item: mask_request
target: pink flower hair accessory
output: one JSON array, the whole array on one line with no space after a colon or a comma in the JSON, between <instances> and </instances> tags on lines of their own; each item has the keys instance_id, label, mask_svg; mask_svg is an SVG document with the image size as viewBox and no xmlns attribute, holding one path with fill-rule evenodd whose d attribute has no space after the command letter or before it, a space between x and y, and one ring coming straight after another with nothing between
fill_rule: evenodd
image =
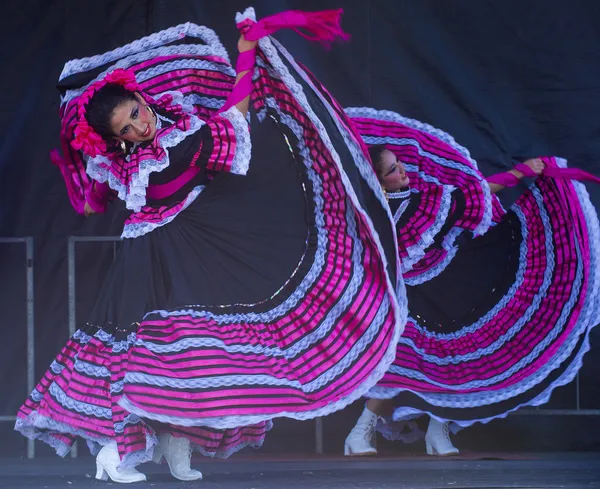
<instances>
[{"instance_id":1,"label":"pink flower hair accessory","mask_svg":"<svg viewBox=\"0 0 600 489\"><path fill-rule=\"evenodd\" d=\"M107 84L117 84L132 92L141 92L140 88L136 80L133 71L126 69L118 68L108 74L102 79L90 85L82 94L79 98L77 104L77 122L74 131L74 136L71 141L71 145L75 150L80 150L87 155L93 157L97 156L99 153L104 154L107 152L107 146L105 141L89 124L85 116L87 110L87 106L95 94Z\"/></svg>"}]
</instances>

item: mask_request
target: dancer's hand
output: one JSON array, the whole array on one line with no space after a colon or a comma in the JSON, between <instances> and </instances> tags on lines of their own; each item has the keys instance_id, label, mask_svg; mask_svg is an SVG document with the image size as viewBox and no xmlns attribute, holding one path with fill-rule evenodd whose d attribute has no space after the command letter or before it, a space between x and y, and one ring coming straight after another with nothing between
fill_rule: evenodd
<instances>
[{"instance_id":1,"label":"dancer's hand","mask_svg":"<svg viewBox=\"0 0 600 489\"><path fill-rule=\"evenodd\" d=\"M524 164L528 166L536 175L540 175L542 174L544 169L545 169L545 163L539 158L533 158L525 161Z\"/></svg>"},{"instance_id":2,"label":"dancer's hand","mask_svg":"<svg viewBox=\"0 0 600 489\"><path fill-rule=\"evenodd\" d=\"M92 208L91 208L87 202L85 202L84 207L84 215L88 217L96 213L95 212Z\"/></svg>"},{"instance_id":3,"label":"dancer's hand","mask_svg":"<svg viewBox=\"0 0 600 489\"><path fill-rule=\"evenodd\" d=\"M249 41L245 39L244 34L241 34L241 35L238 41L238 51L241 53L247 51L249 51L256 48L257 42L258 41Z\"/></svg>"}]
</instances>

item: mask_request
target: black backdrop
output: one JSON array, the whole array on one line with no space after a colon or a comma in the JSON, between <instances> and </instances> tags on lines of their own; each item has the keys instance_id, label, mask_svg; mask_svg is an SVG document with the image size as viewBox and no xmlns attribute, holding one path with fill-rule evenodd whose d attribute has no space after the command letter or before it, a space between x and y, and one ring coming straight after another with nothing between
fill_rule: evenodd
<instances>
[{"instance_id":1,"label":"black backdrop","mask_svg":"<svg viewBox=\"0 0 600 489\"><path fill-rule=\"evenodd\" d=\"M326 52L290 32L277 36L295 56L312 70L345 106L363 105L394 110L444 129L469 149L487 175L508 167L511 158L549 154L567 157L573 165L600 175L597 157L600 153L600 2L593 0L319 0L255 0L258 17L289 9L313 10L342 7L345 11L343 26L352 36L351 42ZM234 59L237 34L234 24L234 13L248 6L247 2L221 0L23 0L4 2L0 14L0 58L3 74L0 85L0 236L34 236L35 244L36 379L40 377L67 337L67 235L118 235L124 210L115 204L108 214L86 219L72 212L58 170L49 163L47 152L58 144L58 94L54 87L66 60L100 53L155 31L188 21L213 27ZM22 245L0 245L0 331L0 414L13 414L26 394L24 275ZM77 255L77 307L82 316L90 306L111 256L111 244L79 244ZM582 407L600 407L600 390L596 387L600 364L596 350L587 355L581 380ZM559 390L551 403L556 407L573 407L574 386ZM9 426L3 423L0 438L8 440ZM595 203L600 205L600 191L590 188ZM341 440L335 440L330 449L337 449Z\"/></svg>"}]
</instances>

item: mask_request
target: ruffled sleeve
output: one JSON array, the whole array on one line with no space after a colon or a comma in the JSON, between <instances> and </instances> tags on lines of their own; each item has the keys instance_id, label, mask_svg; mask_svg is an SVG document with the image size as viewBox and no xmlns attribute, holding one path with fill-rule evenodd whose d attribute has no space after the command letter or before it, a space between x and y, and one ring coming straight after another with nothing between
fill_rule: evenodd
<instances>
[{"instance_id":1,"label":"ruffled sleeve","mask_svg":"<svg viewBox=\"0 0 600 489\"><path fill-rule=\"evenodd\" d=\"M393 199L390 203L396 223L399 255L401 259L403 273L409 271L425 254L427 249L435 243L450 218L453 205L452 195L455 188L449 185L432 185L424 190L411 192L408 199L402 199L397 206Z\"/></svg>"},{"instance_id":2,"label":"ruffled sleeve","mask_svg":"<svg viewBox=\"0 0 600 489\"><path fill-rule=\"evenodd\" d=\"M91 181L85 193L85 199L88 204L95 213L101 213L106 212L108 203L115 198L116 194L110 188L107 183L102 183Z\"/></svg>"},{"instance_id":3,"label":"ruffled sleeve","mask_svg":"<svg viewBox=\"0 0 600 489\"><path fill-rule=\"evenodd\" d=\"M198 197L215 173L226 172L243 175L248 172L251 150L249 127L245 117L233 106L228 110L211 118L202 125L201 129L185 138L169 151L170 164L162 170L152 174L146 192L149 203L130 215L125 223L122 238L135 238L145 234L172 221Z\"/></svg>"},{"instance_id":4,"label":"ruffled sleeve","mask_svg":"<svg viewBox=\"0 0 600 489\"><path fill-rule=\"evenodd\" d=\"M456 240L467 230L473 235L477 234L476 230L487 229L491 224L491 208L487 204L485 188L476 183L459 188L448 185L432 185L411 195L410 203L405 208L396 222L400 256L402 261L402 271L407 284L414 285L421 283L440 273L452 259L456 250Z\"/></svg>"},{"instance_id":5,"label":"ruffled sleeve","mask_svg":"<svg viewBox=\"0 0 600 489\"><path fill-rule=\"evenodd\" d=\"M244 176L248 171L251 154L251 145L248 121L236 107L231 108L209 119L202 129L202 144L197 162L209 171L228 172Z\"/></svg>"}]
</instances>

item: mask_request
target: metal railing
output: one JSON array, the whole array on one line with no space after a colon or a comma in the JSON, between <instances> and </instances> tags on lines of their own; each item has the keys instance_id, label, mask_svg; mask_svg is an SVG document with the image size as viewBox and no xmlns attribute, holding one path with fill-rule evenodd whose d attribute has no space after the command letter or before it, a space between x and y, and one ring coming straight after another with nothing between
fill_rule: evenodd
<instances>
[{"instance_id":1,"label":"metal railing","mask_svg":"<svg viewBox=\"0 0 600 489\"><path fill-rule=\"evenodd\" d=\"M75 282L76 278L75 249L76 242L113 242L113 260L116 254L116 242L120 241L120 237L116 236L95 236L81 237L71 236L68 243L69 291L69 329L71 336L76 331L76 315ZM580 404L579 373L576 378L576 409L557 409L529 408L524 408L512 413L512 416L529 416L533 415L542 416L600 416L600 409L581 409ZM324 453L324 423L323 418L315 418L315 453L320 454ZM77 448L75 445L71 453L73 457L77 457Z\"/></svg>"},{"instance_id":2,"label":"metal railing","mask_svg":"<svg viewBox=\"0 0 600 489\"><path fill-rule=\"evenodd\" d=\"M22 238L0 238L0 244L24 243L26 250L25 270L26 276L26 303L27 325L27 385L28 393L34 390L35 384L35 341L34 318L34 250L32 237L24 237ZM117 249L117 244L121 239L116 236L69 236L68 241L68 314L69 336L73 335L77 329L76 304L76 243L81 242L113 242L113 260L116 255ZM576 409L557 409L527 408L516 411L512 416L600 416L600 409L581 409L580 404L580 393L579 374L576 376ZM324 425L323 418L315 418L315 453L320 454L324 453ZM35 458L35 443L31 440L27 440L27 458ZM0 422L12 422L16 421L16 416L7 416L1 415ZM75 444L70 452L72 457L78 457L77 444Z\"/></svg>"},{"instance_id":3,"label":"metal railing","mask_svg":"<svg viewBox=\"0 0 600 489\"><path fill-rule=\"evenodd\" d=\"M122 240L119 236L70 236L68 239L68 293L69 335L72 336L75 332L77 328L76 307L76 244L79 242L113 242L113 261L115 257L117 249L116 244ZM323 418L315 418L315 451L318 455L324 453L323 422ZM76 458L78 455L77 443L71 449L71 457Z\"/></svg>"},{"instance_id":4,"label":"metal railing","mask_svg":"<svg viewBox=\"0 0 600 489\"><path fill-rule=\"evenodd\" d=\"M0 237L0 244L7 244L24 243L26 256L25 260L26 300L26 309L27 359L27 395L32 392L35 386L35 339L34 316L34 258L33 237L14 237L12 238ZM27 439L27 456L30 460L35 457L35 441ZM0 422L15 422L17 416L3 415L0 418Z\"/></svg>"},{"instance_id":5,"label":"metal railing","mask_svg":"<svg viewBox=\"0 0 600 489\"><path fill-rule=\"evenodd\" d=\"M69 337L73 336L77 329L76 302L76 244L79 242L113 242L113 261L116 255L117 243L122 239L117 236L69 236L68 241L68 321ZM71 458L78 458L78 446L76 441L70 451Z\"/></svg>"}]
</instances>

